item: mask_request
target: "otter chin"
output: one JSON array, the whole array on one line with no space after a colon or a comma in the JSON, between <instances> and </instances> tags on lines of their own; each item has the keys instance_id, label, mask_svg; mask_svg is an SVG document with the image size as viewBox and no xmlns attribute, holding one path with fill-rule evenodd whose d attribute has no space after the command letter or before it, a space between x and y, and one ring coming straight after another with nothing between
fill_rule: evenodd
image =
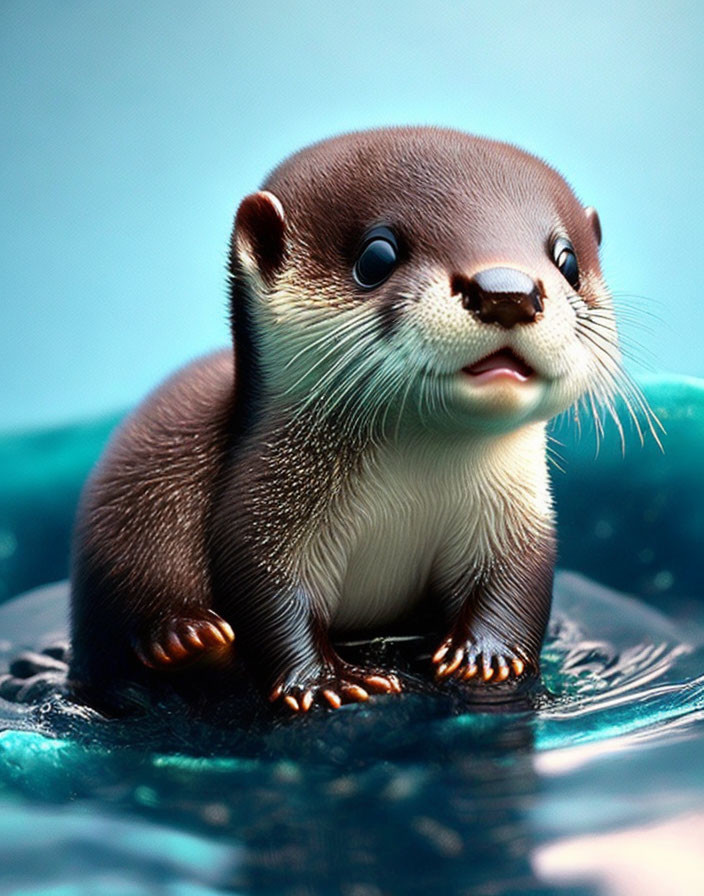
<instances>
[{"instance_id":1,"label":"otter chin","mask_svg":"<svg viewBox=\"0 0 704 896\"><path fill-rule=\"evenodd\" d=\"M321 142L292 155L238 206L228 260L232 346L187 366L154 391L120 426L84 489L76 523L72 563L72 679L82 690L103 695L137 680L155 682L198 663L219 663L223 676L236 674L227 661L235 651L271 703L297 713L400 692L404 682L393 669L352 667L337 655L332 638L349 630L374 632L418 614L437 636L426 674L484 688L536 675L551 602L556 533L546 452L546 422L586 397L608 406L622 370L612 303L599 263L601 228L596 210L582 205L561 175L542 161L513 146L444 129L417 127L357 132Z\"/></svg>"}]
</instances>

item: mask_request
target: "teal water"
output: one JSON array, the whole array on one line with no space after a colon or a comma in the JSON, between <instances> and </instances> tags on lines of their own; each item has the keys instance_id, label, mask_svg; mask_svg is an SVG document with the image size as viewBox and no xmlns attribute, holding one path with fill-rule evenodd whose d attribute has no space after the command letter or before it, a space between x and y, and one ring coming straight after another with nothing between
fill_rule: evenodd
<instances>
[{"instance_id":1,"label":"teal water","mask_svg":"<svg viewBox=\"0 0 704 896\"><path fill-rule=\"evenodd\" d=\"M0 886L3 892L61 894L341 893L356 896L396 893L672 893L704 891L704 568L700 556L704 526L704 382L661 377L644 385L651 404L666 428L663 454L651 437L641 447L635 432L628 434L625 457L615 431L608 432L596 456L593 433L562 425L554 430L561 471L554 471L561 546L553 615L543 654L542 681L511 699L476 703L459 688L378 699L372 703L275 723L263 711L242 722L237 705L190 708L174 693L135 717L110 720L67 699L60 687L45 689L27 682L26 703L0 699ZM0 578L6 599L0 608L0 665L6 666L23 648L41 648L65 634L67 597L65 578L70 522L79 486L114 421L0 440Z\"/></svg>"}]
</instances>

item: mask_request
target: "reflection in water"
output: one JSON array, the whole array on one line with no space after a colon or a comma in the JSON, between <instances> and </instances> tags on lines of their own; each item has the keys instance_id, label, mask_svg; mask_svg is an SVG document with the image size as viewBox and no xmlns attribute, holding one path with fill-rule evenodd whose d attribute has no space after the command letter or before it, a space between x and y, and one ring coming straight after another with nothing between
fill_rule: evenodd
<instances>
[{"instance_id":1,"label":"reflection in water","mask_svg":"<svg viewBox=\"0 0 704 896\"><path fill-rule=\"evenodd\" d=\"M534 867L539 877L552 882L571 886L577 883L598 883L600 891L608 896L686 896L696 893L704 893L704 863L702 857L704 838L704 814L687 814L664 822L606 834L597 834L558 841L539 849L534 856Z\"/></svg>"}]
</instances>

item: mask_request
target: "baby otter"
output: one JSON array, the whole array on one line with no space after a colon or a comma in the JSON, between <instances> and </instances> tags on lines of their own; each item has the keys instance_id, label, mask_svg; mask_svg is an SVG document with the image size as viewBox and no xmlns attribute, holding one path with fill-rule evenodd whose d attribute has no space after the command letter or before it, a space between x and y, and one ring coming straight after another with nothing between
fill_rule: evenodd
<instances>
[{"instance_id":1,"label":"baby otter","mask_svg":"<svg viewBox=\"0 0 704 896\"><path fill-rule=\"evenodd\" d=\"M331 647L331 633L378 629L427 606L445 633L432 659L436 676L491 683L536 673L550 608L555 546L554 519L546 455L546 422L585 395L608 396L620 366L612 305L599 267L600 224L595 210L582 207L562 177L541 161L512 146L449 130L417 127L352 133L316 144L287 159L238 209L231 241L229 267L233 348L194 362L157 389L120 427L85 487L76 524L72 570L72 679L99 692L137 677L142 669L169 670L199 657L217 658L231 650L236 631L238 653L271 699L295 711L368 699L370 692L398 692L402 682L389 670L349 666Z\"/></svg>"}]
</instances>

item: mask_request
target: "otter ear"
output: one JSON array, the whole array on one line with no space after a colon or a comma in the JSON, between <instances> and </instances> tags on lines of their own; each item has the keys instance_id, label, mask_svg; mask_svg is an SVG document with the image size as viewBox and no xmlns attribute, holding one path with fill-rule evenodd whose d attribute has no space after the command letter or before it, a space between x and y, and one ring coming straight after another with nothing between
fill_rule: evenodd
<instances>
[{"instance_id":1,"label":"otter ear","mask_svg":"<svg viewBox=\"0 0 704 896\"><path fill-rule=\"evenodd\" d=\"M282 203L274 194L268 191L259 191L248 196L242 201L236 215L233 238L233 253L249 267L256 267L264 279L270 279L275 275L283 260L284 248L285 215Z\"/></svg>"},{"instance_id":2,"label":"otter ear","mask_svg":"<svg viewBox=\"0 0 704 896\"><path fill-rule=\"evenodd\" d=\"M588 221L592 229L598 245L601 245L602 237L602 233L600 221L597 211L594 207L589 206L585 208L585 213Z\"/></svg>"}]
</instances>

